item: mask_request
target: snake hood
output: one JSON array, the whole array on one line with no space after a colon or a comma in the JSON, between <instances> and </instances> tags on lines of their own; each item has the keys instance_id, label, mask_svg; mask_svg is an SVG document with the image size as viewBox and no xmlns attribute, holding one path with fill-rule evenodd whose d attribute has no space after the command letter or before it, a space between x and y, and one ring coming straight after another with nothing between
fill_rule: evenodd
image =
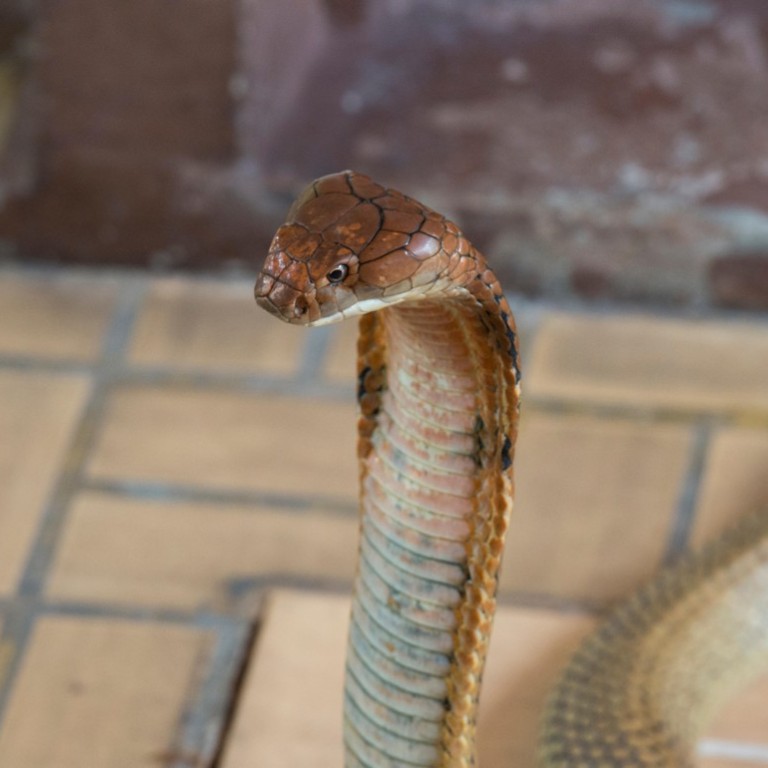
<instances>
[{"instance_id":1,"label":"snake hood","mask_svg":"<svg viewBox=\"0 0 768 768\"><path fill-rule=\"evenodd\" d=\"M385 188L363 175L350 170L319 178L306 188L291 208L286 221L275 234L264 266L256 281L255 293L258 304L287 322L303 325L322 325L365 313L405 299L426 298L435 291L443 289L449 280L455 285L464 267L463 256L468 249L458 227L444 217L396 191Z\"/></svg>"}]
</instances>

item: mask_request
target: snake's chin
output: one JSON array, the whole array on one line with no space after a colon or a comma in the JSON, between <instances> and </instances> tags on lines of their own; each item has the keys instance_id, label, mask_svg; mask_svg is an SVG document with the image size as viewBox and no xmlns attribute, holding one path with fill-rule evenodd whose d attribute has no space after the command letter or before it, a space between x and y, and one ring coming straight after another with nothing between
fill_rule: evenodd
<instances>
[{"instance_id":1,"label":"snake's chin","mask_svg":"<svg viewBox=\"0 0 768 768\"><path fill-rule=\"evenodd\" d=\"M301 324L311 328L330 325L333 324L338 323L350 316L340 312L336 312L330 315L312 320L304 321L306 322L294 321L298 324Z\"/></svg>"},{"instance_id":2,"label":"snake's chin","mask_svg":"<svg viewBox=\"0 0 768 768\"><path fill-rule=\"evenodd\" d=\"M402 298L397 296L393 296L388 298L373 298L361 299L347 307L335 311L328 315L320 317L302 324L312 327L328 325L340 322L355 317L377 311L401 302Z\"/></svg>"},{"instance_id":3,"label":"snake's chin","mask_svg":"<svg viewBox=\"0 0 768 768\"><path fill-rule=\"evenodd\" d=\"M343 309L336 309L329 314L311 317L311 313L295 314L290 310L282 310L266 297L257 297L256 301L258 305L285 322L294 325L313 328L335 324L343 321L379 310L398 302L398 298L392 298L388 300L377 298L372 298L360 300Z\"/></svg>"}]
</instances>

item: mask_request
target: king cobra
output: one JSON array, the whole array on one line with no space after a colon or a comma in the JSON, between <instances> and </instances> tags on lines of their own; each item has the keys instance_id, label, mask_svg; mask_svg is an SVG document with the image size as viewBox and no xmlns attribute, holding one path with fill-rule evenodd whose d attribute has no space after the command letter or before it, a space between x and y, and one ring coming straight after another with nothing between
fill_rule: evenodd
<instances>
[{"instance_id":1,"label":"king cobra","mask_svg":"<svg viewBox=\"0 0 768 768\"><path fill-rule=\"evenodd\" d=\"M499 283L483 257L452 222L426 206L359 173L349 171L319 178L299 196L274 238L255 289L258 304L288 323L315 327L360 315L357 368L359 481L361 505L360 541L346 660L344 708L345 764L347 768L393 766L477 766L475 737L478 697L495 608L498 576L513 497L512 469L519 411L520 377L515 320ZM696 557L681 562L617 610L575 656L549 702L542 732L540 760L545 767L689 766L700 729L716 703L765 659L768 648L768 523L755 517Z\"/></svg>"}]
</instances>

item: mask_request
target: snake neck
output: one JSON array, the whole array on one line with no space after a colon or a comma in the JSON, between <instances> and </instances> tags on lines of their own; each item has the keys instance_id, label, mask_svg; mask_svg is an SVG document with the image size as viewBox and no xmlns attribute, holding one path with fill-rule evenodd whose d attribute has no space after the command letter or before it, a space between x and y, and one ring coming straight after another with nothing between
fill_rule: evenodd
<instances>
[{"instance_id":1,"label":"snake neck","mask_svg":"<svg viewBox=\"0 0 768 768\"><path fill-rule=\"evenodd\" d=\"M497 284L478 275L476 284L452 290L450 296L398 305L361 319L359 371L361 491L361 541L348 647L345 693L346 766L468 766L476 764L474 736L478 697L495 604L498 572L511 505L511 467L516 428L517 396L516 350L507 302L494 299Z\"/></svg>"}]
</instances>

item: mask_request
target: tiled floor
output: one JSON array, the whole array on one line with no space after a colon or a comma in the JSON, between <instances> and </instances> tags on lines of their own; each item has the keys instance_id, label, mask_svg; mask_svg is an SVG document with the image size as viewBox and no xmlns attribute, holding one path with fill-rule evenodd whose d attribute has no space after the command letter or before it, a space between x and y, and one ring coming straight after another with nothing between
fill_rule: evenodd
<instances>
[{"instance_id":1,"label":"tiled floor","mask_svg":"<svg viewBox=\"0 0 768 768\"><path fill-rule=\"evenodd\" d=\"M347 595L354 566L356 528L353 389L354 326L341 325L307 332L277 323L253 305L249 282L70 271L43 272L8 268L0 272L0 764L1 768L338 766L339 689ZM690 319L615 311L574 310L518 301L525 356L525 410L518 457L518 499L502 586L502 610L490 662L481 729L484 766L530 766L536 715L559 662L594 621L588 613L621 597L692 543L698 545L740 514L768 501L768 319L755 317ZM767 683L759 682L721 716L703 746L707 768L768 764ZM248 659L248 673L238 689L237 677Z\"/></svg>"}]
</instances>

